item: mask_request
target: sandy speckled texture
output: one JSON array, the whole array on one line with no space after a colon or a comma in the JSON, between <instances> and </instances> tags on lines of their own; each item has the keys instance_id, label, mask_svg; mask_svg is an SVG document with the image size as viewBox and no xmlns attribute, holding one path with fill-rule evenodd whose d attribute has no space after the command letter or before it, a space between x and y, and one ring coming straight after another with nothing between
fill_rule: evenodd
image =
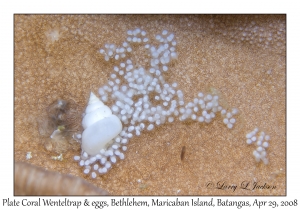
<instances>
[{"instance_id":1,"label":"sandy speckled texture","mask_svg":"<svg viewBox=\"0 0 300 210\"><path fill-rule=\"evenodd\" d=\"M285 173L279 173L280 168L285 171L286 159L286 15L97 15L15 15L15 31L14 35L15 47L15 103L15 161L28 162L52 171L79 176L114 195L286 195L286 180ZM65 154L62 162L50 159L57 154L45 150L38 129L37 119L44 114L47 107L58 98L69 100L76 104L78 126L81 122L81 115L86 105L90 91L97 92L98 88L106 84L114 66L112 62L105 62L98 50L106 43L113 43L120 45L126 38L126 31L138 27L145 29L151 40L164 29L174 33L177 41L178 60L171 66L169 72L164 76L167 82L178 82L178 88L182 90L186 101L191 101L199 91L209 92L218 92L225 107L231 108L236 107L241 111L233 130L226 129L220 118L207 125L196 123L183 123L177 120L173 124L168 123L150 132L143 132L141 136L132 138L125 153L125 160L117 162L108 173L94 180L83 174L83 170L73 159L73 155L80 155L80 145L74 143ZM260 128L271 136L268 152L270 165L257 164L252 154L254 147L246 144L245 135L256 127ZM257 181L261 184L275 185L277 189L246 190L238 189L233 192L229 189L224 190L207 188L205 183L223 181L230 185L239 185L245 180L251 182ZM180 158L182 146L187 147L183 162ZM26 160L27 151L32 151L32 159Z\"/></svg>"}]
</instances>

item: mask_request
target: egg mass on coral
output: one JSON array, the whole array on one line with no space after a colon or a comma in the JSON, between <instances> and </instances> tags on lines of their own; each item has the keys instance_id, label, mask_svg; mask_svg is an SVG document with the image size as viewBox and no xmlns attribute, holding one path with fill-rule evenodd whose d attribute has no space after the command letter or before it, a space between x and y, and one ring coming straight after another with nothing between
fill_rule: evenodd
<instances>
[{"instance_id":1,"label":"egg mass on coral","mask_svg":"<svg viewBox=\"0 0 300 210\"><path fill-rule=\"evenodd\" d=\"M100 49L100 53L104 55L104 61L117 60L116 55L121 56L119 66L114 66L114 72L110 76L111 80L107 84L99 88L99 92L102 102L92 92L89 101L82 123L84 130L82 134L82 149L81 156L75 156L74 158L84 170L84 174L91 174L91 178L96 178L96 173L103 174L108 172L117 161L117 158L121 160L126 156L120 150L126 151L128 142L134 135L139 136L143 131L150 131L161 125L174 122L174 116L179 118L180 121L186 121L190 120L197 121L204 123L210 123L215 117L217 113L223 111L224 118L226 113L233 116L219 105L219 97L216 95L198 93L199 98L195 98L192 102L185 103L183 92L177 89L177 83L168 84L164 79L163 74L170 70L168 65L177 59L175 35L164 30L162 34L156 36L160 44L157 48L153 45L145 44L146 51L150 51L148 55L150 59L149 63L151 67L137 67L131 59L126 58L127 54L135 50L137 43L131 44L146 34L138 28L129 33L128 42L124 42L122 47L116 48L115 44L106 44L104 49ZM110 108L103 103L109 100L115 103ZM227 127L231 129L234 122L229 123L229 118ZM125 126L123 129L122 122Z\"/></svg>"}]
</instances>

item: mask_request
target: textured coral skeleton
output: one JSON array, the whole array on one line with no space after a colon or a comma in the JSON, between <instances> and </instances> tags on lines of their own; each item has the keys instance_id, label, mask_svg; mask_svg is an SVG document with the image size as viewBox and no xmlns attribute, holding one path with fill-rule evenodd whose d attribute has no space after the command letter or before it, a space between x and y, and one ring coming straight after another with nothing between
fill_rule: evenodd
<instances>
[{"instance_id":1,"label":"textured coral skeleton","mask_svg":"<svg viewBox=\"0 0 300 210\"><path fill-rule=\"evenodd\" d=\"M60 174L62 173L48 171L30 164L26 163L17 162L15 165L15 170L14 183L15 195L66 195L108 195L108 192L102 189L98 188L81 178L70 175Z\"/></svg>"},{"instance_id":2,"label":"textured coral skeleton","mask_svg":"<svg viewBox=\"0 0 300 210\"><path fill-rule=\"evenodd\" d=\"M155 34L167 28L176 35L178 58L163 75L168 83L177 82L186 99L191 102L198 93L195 91L203 89L205 93L216 94L207 90L211 87L217 88L222 95L217 94L221 99L225 98L239 109L239 115L235 116L236 122L232 130L226 130L223 120L213 120L209 126L204 123L181 123L174 117L174 123L158 126L154 123L155 132L141 132L140 137L130 138L130 144L126 145L125 161L118 161L108 176L103 176L95 180L89 179L91 183L104 188L117 195L163 195L172 195L180 188L180 194L192 195L211 194L225 195L227 192L208 192L202 187L198 188L192 186L203 186L200 180L217 179L221 176L230 179L264 179L269 177L269 173L279 168L284 168L285 161L285 102L285 16L262 16L258 15L236 16L195 16L191 15L175 16L136 16L132 15L124 16L113 15L91 16L38 15L32 16L16 15L15 23L15 121L15 161L25 161L44 167L40 161L46 161L48 169L76 175L87 178L72 160L74 155L78 155L79 145L64 154L64 162L51 160L51 155L59 155L54 148L45 151L40 144L40 135L33 122L44 112L46 107L57 99L74 100L79 106L79 118L75 121L79 125L91 90L98 96L97 92L99 85L106 84L114 65L119 66L112 58L106 64L104 55L95 53L100 46L105 46L105 41L121 46L124 33L126 29L140 26L150 34L148 41L152 42ZM245 147L245 134L255 127L261 128L272 135L272 143L268 151L270 162L266 168L256 164L252 154L252 145ZM271 194L282 195L285 191L284 175L274 179L279 187ZM146 190L140 191L129 183L139 179L148 186ZM180 162L180 152L182 145L186 145L187 151L184 161ZM47 39L45 34L55 30L59 33L54 40ZM133 46L131 61L137 61L137 52ZM243 194L270 194L265 192L239 192ZM32 151L32 159L26 160L25 156L28 151ZM113 103L108 96L107 105L112 108ZM233 175L228 167L232 167L237 172ZM53 130L46 136L51 140ZM146 61L139 60L143 67ZM80 138L80 134L74 134L75 138ZM235 152L227 152L235 147ZM185 165L185 170L181 170L181 166ZM244 123L240 118L247 119ZM188 179L190 184L186 184Z\"/></svg>"}]
</instances>

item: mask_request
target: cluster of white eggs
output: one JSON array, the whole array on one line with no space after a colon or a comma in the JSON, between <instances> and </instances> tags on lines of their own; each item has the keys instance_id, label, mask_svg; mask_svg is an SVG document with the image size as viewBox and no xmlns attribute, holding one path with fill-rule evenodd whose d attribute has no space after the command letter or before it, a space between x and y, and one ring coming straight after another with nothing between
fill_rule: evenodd
<instances>
[{"instance_id":1,"label":"cluster of white eggs","mask_svg":"<svg viewBox=\"0 0 300 210\"><path fill-rule=\"evenodd\" d=\"M234 123L235 125L236 119L235 120L234 115L238 114L238 110L235 108L233 108L231 112L225 111L227 110L223 110L221 111L221 115L222 115L224 119L223 118L223 122L229 129L233 128Z\"/></svg>"},{"instance_id":2,"label":"cluster of white eggs","mask_svg":"<svg viewBox=\"0 0 300 210\"><path fill-rule=\"evenodd\" d=\"M257 162L263 161L264 164L268 164L269 161L268 161L266 149L270 146L269 145L270 136L265 134L265 132L260 132L259 135L256 135L260 129L256 128L254 130L246 135L247 140L246 141L247 144L255 144L255 141L257 147L253 152L254 157Z\"/></svg>"},{"instance_id":3,"label":"cluster of white eggs","mask_svg":"<svg viewBox=\"0 0 300 210\"><path fill-rule=\"evenodd\" d=\"M168 84L164 79L163 73L169 70L169 64L177 58L175 35L164 29L161 34L154 36L158 46L150 44L145 31L138 28L136 29L127 31L128 36L127 41L123 43L121 47L111 44L105 45L105 49L101 49L100 53L104 55L104 59L108 61L113 58L115 64L118 59L119 65L114 67L113 71L110 76L110 82L99 89L100 101L92 92L89 104L86 110L83 122L84 131L82 137L82 155L73 157L84 169L84 174L91 174L91 178L96 178L98 174L105 174L118 159L124 159L124 153L127 149L127 145L130 139L135 135L139 136L143 130L152 130L157 126L174 121L177 116L180 121L192 120L204 123L209 123L215 118L218 113L225 119L223 121L230 130L236 121L234 117L238 112L235 107L230 113L219 105L219 95L199 93L197 97L191 102L185 103L182 90L177 90L177 83ZM97 122L107 118L105 117L112 118L111 122L115 123L117 130L110 126L98 125L105 127L105 132L109 132L110 139L106 138L99 148L91 139L95 138L88 135L97 136L97 133L88 132ZM132 61L126 54L132 53L138 45L142 45L150 57L148 68ZM89 116L92 112L95 117L89 125L85 125L86 119L91 120ZM103 102L112 102L111 108L107 109ZM118 121L122 122L120 130ZM101 132L98 136L107 135ZM99 107L95 108L98 103Z\"/></svg>"},{"instance_id":4,"label":"cluster of white eggs","mask_svg":"<svg viewBox=\"0 0 300 210\"><path fill-rule=\"evenodd\" d=\"M130 52L131 48L127 48L127 43L124 43L122 47L115 48L117 47L113 44L107 44L105 45L105 49L101 49L100 52L100 53L104 55L106 57L104 57L106 61L109 61L110 58L114 58L116 60L126 57L126 52Z\"/></svg>"}]
</instances>

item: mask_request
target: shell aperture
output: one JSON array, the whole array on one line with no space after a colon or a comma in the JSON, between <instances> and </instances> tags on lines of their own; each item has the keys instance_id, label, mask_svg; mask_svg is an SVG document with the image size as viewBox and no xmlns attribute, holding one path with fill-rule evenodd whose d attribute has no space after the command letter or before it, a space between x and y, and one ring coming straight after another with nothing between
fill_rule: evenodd
<instances>
[{"instance_id":1,"label":"shell aperture","mask_svg":"<svg viewBox=\"0 0 300 210\"><path fill-rule=\"evenodd\" d=\"M108 143L120 133L122 129L122 124L120 120L117 116L113 115L109 107L103 104L103 103L100 99L96 97L94 93L91 93L88 105L85 112L86 114L83 119L82 123L84 130L82 134L82 150L86 152L90 155L94 155L98 154L101 149L105 149Z\"/></svg>"}]
</instances>

